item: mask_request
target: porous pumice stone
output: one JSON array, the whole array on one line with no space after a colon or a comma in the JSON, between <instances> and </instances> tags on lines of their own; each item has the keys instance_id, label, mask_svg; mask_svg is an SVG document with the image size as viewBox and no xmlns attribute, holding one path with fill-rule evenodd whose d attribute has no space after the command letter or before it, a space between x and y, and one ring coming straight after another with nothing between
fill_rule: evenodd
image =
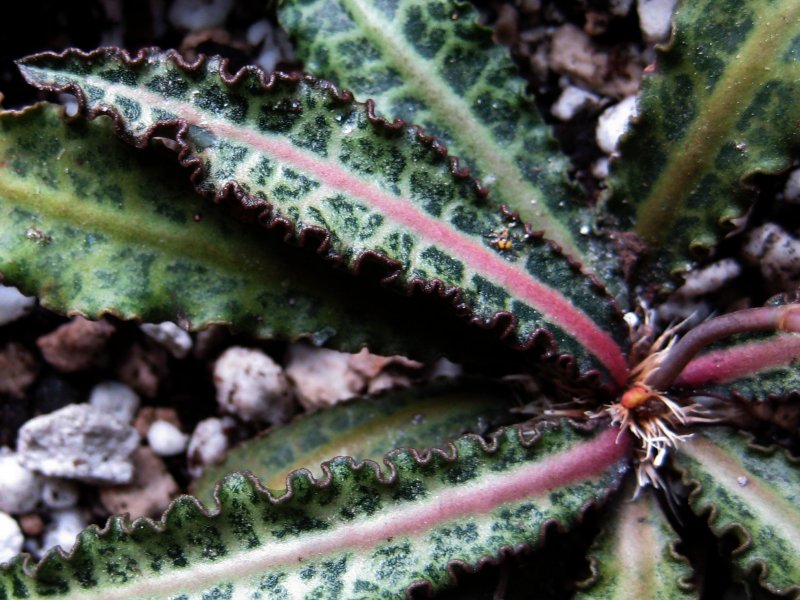
<instances>
[{"instance_id":1,"label":"porous pumice stone","mask_svg":"<svg viewBox=\"0 0 800 600\"><path fill-rule=\"evenodd\" d=\"M4 325L17 320L29 314L35 305L36 301L36 297L29 297L24 295L15 287L0 285L0 325Z\"/></svg>"},{"instance_id":2,"label":"porous pumice stone","mask_svg":"<svg viewBox=\"0 0 800 600\"><path fill-rule=\"evenodd\" d=\"M148 430L147 439L149 445L155 453L161 456L174 456L181 453L185 450L190 437L179 430L174 424L163 420L157 420L152 423Z\"/></svg>"},{"instance_id":3,"label":"porous pumice stone","mask_svg":"<svg viewBox=\"0 0 800 600\"><path fill-rule=\"evenodd\" d=\"M364 377L353 369L349 361L352 355L324 348L319 348L299 343L291 345L287 353L287 373L293 382L297 391L299 401L308 410L323 406L329 406L339 401L356 396L364 388Z\"/></svg>"},{"instance_id":4,"label":"porous pumice stone","mask_svg":"<svg viewBox=\"0 0 800 600\"><path fill-rule=\"evenodd\" d=\"M214 381L216 388L218 405L223 412L235 415L243 420L261 423L279 424L286 422L295 411L295 404L291 388L282 368L271 358L260 350L234 346L225 351L216 362L214 368Z\"/></svg>"},{"instance_id":5,"label":"porous pumice stone","mask_svg":"<svg viewBox=\"0 0 800 600\"><path fill-rule=\"evenodd\" d=\"M186 357L191 350L193 345L192 339L188 332L180 328L177 324L168 321L156 324L152 323L144 323L139 327L143 332L166 348L175 358L182 359Z\"/></svg>"},{"instance_id":6,"label":"porous pumice stone","mask_svg":"<svg viewBox=\"0 0 800 600\"><path fill-rule=\"evenodd\" d=\"M677 0L638 0L637 5L637 10L641 29L643 36L647 42L654 43L663 43L669 38L671 30L671 19L676 6Z\"/></svg>"},{"instance_id":7,"label":"porous pumice stone","mask_svg":"<svg viewBox=\"0 0 800 600\"><path fill-rule=\"evenodd\" d=\"M788 292L796 289L800 284L800 241L775 223L767 223L751 231L743 250L743 258L749 263L759 268L769 291L773 293Z\"/></svg>"},{"instance_id":8,"label":"porous pumice stone","mask_svg":"<svg viewBox=\"0 0 800 600\"><path fill-rule=\"evenodd\" d=\"M42 548L43 553L52 548L58 546L65 552L69 552L75 543L79 534L88 526L88 520L82 510L77 508L65 508L67 509L53 510L51 513L51 521L46 527L43 535Z\"/></svg>"},{"instance_id":9,"label":"porous pumice stone","mask_svg":"<svg viewBox=\"0 0 800 600\"><path fill-rule=\"evenodd\" d=\"M7 562L19 554L22 549L24 541L24 537L17 521L12 517L4 512L0 512L0 564Z\"/></svg>"},{"instance_id":10,"label":"porous pumice stone","mask_svg":"<svg viewBox=\"0 0 800 600\"><path fill-rule=\"evenodd\" d=\"M21 514L33 510L39 501L42 493L43 482L41 477L26 467L20 462L18 454L7 448L0 448L0 511L13 514Z\"/></svg>"},{"instance_id":11,"label":"porous pumice stone","mask_svg":"<svg viewBox=\"0 0 800 600\"><path fill-rule=\"evenodd\" d=\"M80 497L80 490L77 484L73 481L55 478L46 478L42 490L42 501L44 505L50 508L59 509L71 508L77 505Z\"/></svg>"},{"instance_id":12,"label":"porous pumice stone","mask_svg":"<svg viewBox=\"0 0 800 600\"><path fill-rule=\"evenodd\" d=\"M610 107L603 112L599 118L596 130L596 141L601 150L610 155L616 154L620 139L628 129L631 121L637 114L636 100L636 96L631 96L624 99L617 104Z\"/></svg>"},{"instance_id":13,"label":"porous pumice stone","mask_svg":"<svg viewBox=\"0 0 800 600\"><path fill-rule=\"evenodd\" d=\"M233 431L236 426L235 420L230 417L217 418L213 417L199 422L191 436L187 451L188 470L191 476L196 479L201 476L206 466L222 462L230 445L229 433Z\"/></svg>"},{"instance_id":14,"label":"porous pumice stone","mask_svg":"<svg viewBox=\"0 0 800 600\"><path fill-rule=\"evenodd\" d=\"M90 394L89 404L104 412L108 413L123 423L131 423L140 405L139 398L135 391L129 387L119 382L111 381L106 381L95 385Z\"/></svg>"},{"instance_id":15,"label":"porous pumice stone","mask_svg":"<svg viewBox=\"0 0 800 600\"><path fill-rule=\"evenodd\" d=\"M89 404L72 404L54 412L31 419L21 427L18 436L18 449L21 463L27 468L47 476L64 478L99 484L127 484L133 476L132 454L139 444L140 437L134 428Z\"/></svg>"}]
</instances>

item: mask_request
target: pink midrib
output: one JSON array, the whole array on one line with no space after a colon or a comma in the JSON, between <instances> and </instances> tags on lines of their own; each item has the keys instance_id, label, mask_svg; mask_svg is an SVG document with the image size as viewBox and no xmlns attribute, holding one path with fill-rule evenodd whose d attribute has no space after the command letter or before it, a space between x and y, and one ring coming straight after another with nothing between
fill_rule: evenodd
<instances>
[{"instance_id":1,"label":"pink midrib","mask_svg":"<svg viewBox=\"0 0 800 600\"><path fill-rule=\"evenodd\" d=\"M631 438L615 429L608 429L591 440L574 445L568 450L528 464L507 473L488 476L481 484L437 491L435 496L389 514L337 527L333 530L307 534L298 539L282 543L267 544L260 549L238 553L229 560L202 565L201 570L175 571L168 578L152 577L134 584L136 594L165 593L165 589L201 590L222 580L246 580L254 575L262 575L269 569L282 566L292 566L314 558L348 550L369 549L397 537L421 536L434 527L474 515L484 515L505 504L546 496L550 492L582 481L599 479L629 454ZM108 598L125 598L128 591L124 587L109 594Z\"/></svg>"},{"instance_id":2,"label":"pink midrib","mask_svg":"<svg viewBox=\"0 0 800 600\"><path fill-rule=\"evenodd\" d=\"M518 269L484 246L462 235L426 214L407 198L389 194L352 175L334 163L308 154L286 142L255 133L250 130L234 126L202 113L190 105L172 101L138 88L135 94L143 103L151 105L166 105L183 119L227 139L234 139L310 174L331 188L340 190L364 202L379 212L426 239L429 243L445 247L474 268L531 305L578 341L605 366L618 386L624 385L628 376L628 369L621 349L611 336L557 291L532 278L527 272Z\"/></svg>"},{"instance_id":3,"label":"pink midrib","mask_svg":"<svg viewBox=\"0 0 800 600\"><path fill-rule=\"evenodd\" d=\"M789 365L800 357L800 334L784 334L775 339L747 343L727 349L709 352L689 362L676 380L676 385L690 387L714 383L722 384L767 370Z\"/></svg>"},{"instance_id":4,"label":"pink midrib","mask_svg":"<svg viewBox=\"0 0 800 600\"><path fill-rule=\"evenodd\" d=\"M629 448L629 439L627 435L621 437L617 429L608 429L590 441L575 445L570 450L531 464L505 477L499 477L494 481L477 489L451 489L437 494L437 501L410 511L405 519L392 520L387 524L368 525L362 529L354 528L352 532L345 532L342 537L336 537L314 546L314 554L332 552L343 548L360 546L369 547L389 536L409 536L421 533L439 524L474 515L485 514L505 504L541 496L574 483L600 477L614 464L625 457Z\"/></svg>"}]
</instances>

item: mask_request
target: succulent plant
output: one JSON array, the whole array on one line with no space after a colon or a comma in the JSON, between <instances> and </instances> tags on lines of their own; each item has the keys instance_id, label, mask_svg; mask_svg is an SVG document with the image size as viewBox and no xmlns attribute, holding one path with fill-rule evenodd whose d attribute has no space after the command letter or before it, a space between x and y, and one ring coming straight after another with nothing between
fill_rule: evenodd
<instances>
[{"instance_id":1,"label":"succulent plant","mask_svg":"<svg viewBox=\"0 0 800 600\"><path fill-rule=\"evenodd\" d=\"M525 91L506 49L494 45L471 5L446 0L311 0L282 3L279 13L310 73L264 73L252 66L231 73L225 60L213 57L186 63L176 52L102 50L38 54L18 62L26 81L43 90L76 94L84 119L65 120L53 104L0 114L0 273L53 310L95 318L178 320L197 330L219 322L252 335L419 357L451 356L483 377L358 400L305 416L236 450L169 508L160 522L114 516L102 530L90 527L68 555L53 549L37 564L22 556L0 569L0 597L205 598L387 598L447 587L461 574L545 543L545 531L578 529L589 512L603 524L590 553L591 577L580 584L579 597L676 597L710 592L679 551L675 514L688 514L719 539L735 539L730 569L757 593L800 595L800 468L782 448L754 443L753 407L797 400L800 308L790 293L772 299L767 305L659 329L650 309L724 237L728 222L758 204L752 176L788 170L800 144L800 4L792 0L685 1L639 97L639 115L623 142L602 199L594 204L568 181L568 164ZM523 373L534 377L546 394L511 389L495 376ZM191 172L177 171L165 144Z\"/></svg>"}]
</instances>

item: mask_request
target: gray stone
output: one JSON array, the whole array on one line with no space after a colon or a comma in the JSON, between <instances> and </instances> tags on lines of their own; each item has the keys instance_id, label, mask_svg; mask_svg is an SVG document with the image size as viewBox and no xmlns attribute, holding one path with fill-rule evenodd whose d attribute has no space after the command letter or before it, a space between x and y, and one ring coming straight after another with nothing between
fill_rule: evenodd
<instances>
[{"instance_id":1,"label":"gray stone","mask_svg":"<svg viewBox=\"0 0 800 600\"><path fill-rule=\"evenodd\" d=\"M90 483L123 484L131 481L133 474L131 455L139 444L139 435L133 427L88 404L73 404L54 412L31 419L20 429L18 439L18 450L23 466L47 476L78 480Z\"/></svg>"},{"instance_id":2,"label":"gray stone","mask_svg":"<svg viewBox=\"0 0 800 600\"><path fill-rule=\"evenodd\" d=\"M140 401L136 392L126 385L113 381L106 381L95 385L90 394L89 403L94 407L113 416L118 420L125 423L131 423L139 407Z\"/></svg>"},{"instance_id":3,"label":"gray stone","mask_svg":"<svg viewBox=\"0 0 800 600\"><path fill-rule=\"evenodd\" d=\"M24 538L17 521L9 515L0 511L0 564L9 561L17 555L22 550Z\"/></svg>"},{"instance_id":4,"label":"gray stone","mask_svg":"<svg viewBox=\"0 0 800 600\"><path fill-rule=\"evenodd\" d=\"M0 511L15 514L20 514L28 512L34 509L40 499L43 482L39 476L21 464L18 455L3 447L0 451Z\"/></svg>"},{"instance_id":5,"label":"gray stone","mask_svg":"<svg viewBox=\"0 0 800 600\"><path fill-rule=\"evenodd\" d=\"M237 416L245 421L278 424L285 422L296 410L291 388L282 368L261 350L233 346L225 351L216 362L214 368L214 381L217 391L217 403L223 411Z\"/></svg>"},{"instance_id":6,"label":"gray stone","mask_svg":"<svg viewBox=\"0 0 800 600\"><path fill-rule=\"evenodd\" d=\"M33 308L36 302L36 298L25 296L15 287L0 285L0 325L4 325L19 319L28 314Z\"/></svg>"}]
</instances>

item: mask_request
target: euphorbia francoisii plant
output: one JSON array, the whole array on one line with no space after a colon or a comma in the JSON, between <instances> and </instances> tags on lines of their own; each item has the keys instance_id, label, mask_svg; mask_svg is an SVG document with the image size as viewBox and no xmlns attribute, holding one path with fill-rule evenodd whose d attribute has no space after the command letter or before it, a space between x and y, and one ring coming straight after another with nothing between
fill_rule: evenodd
<instances>
[{"instance_id":1,"label":"euphorbia francoisii plant","mask_svg":"<svg viewBox=\"0 0 800 600\"><path fill-rule=\"evenodd\" d=\"M195 495L178 498L159 522L120 516L84 532L69 556L54 549L37 564L20 557L0 570L0 597L133 597L386 598L449 586L457 574L541 543L547 524L578 528L589 508L603 506L603 527L590 554L592 576L578 593L585 597L671 597L700 594L703 580L674 549L675 537L655 498L688 505L721 537L731 531L739 542L731 557L733 575L775 593L800 593L800 470L781 449L756 447L745 433L747 406L797 396L800 308L788 293L763 306L657 331L648 310L726 234L722 222L746 214L756 195L749 176L788 170L800 144L800 4L793 0L687 1L679 8L670 45L662 49L639 97L639 115L622 145L603 197L595 206L567 181L568 165L528 97L505 48L495 46L470 5L448 0L379 1L284 1L278 13L310 75L267 73L250 66L232 74L222 58L185 62L176 52L102 50L39 54L19 61L25 79L42 90L75 94L85 119L66 120L48 103L0 115L0 269L4 278L54 310L96 318L179 320L197 330L220 322L256 336L419 357L451 356L484 375L481 383L452 383L354 401L306 416L240 448L196 483ZM519 374L524 368L548 393L521 399L526 409L509 412L516 398L488 374ZM166 138L192 176L193 192L162 147ZM491 430L478 428L502 413L509 426ZM638 311L639 325L629 325L622 315Z\"/></svg>"}]
</instances>

